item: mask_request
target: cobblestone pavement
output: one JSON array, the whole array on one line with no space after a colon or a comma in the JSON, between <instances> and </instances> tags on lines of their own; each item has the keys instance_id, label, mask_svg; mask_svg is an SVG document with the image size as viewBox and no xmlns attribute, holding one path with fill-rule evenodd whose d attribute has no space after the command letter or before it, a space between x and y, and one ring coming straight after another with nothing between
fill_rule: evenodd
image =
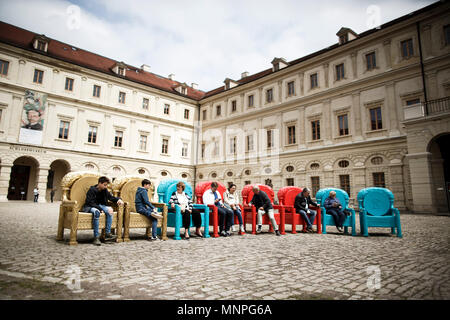
<instances>
[{"instance_id":1,"label":"cobblestone pavement","mask_svg":"<svg viewBox=\"0 0 450 320\"><path fill-rule=\"evenodd\" d=\"M328 234L291 234L289 225L285 236L278 237L268 232L268 226L263 226L263 234L204 239L191 237L189 241L172 239L173 229L168 227L169 241L149 242L144 239L144 229L132 229L130 234L133 240L127 243L107 244L97 247L91 244L92 231L82 231L78 233L79 245L68 246L68 230L65 231L65 242L55 241L60 203L46 204L27 202L0 203L0 299L244 299L450 299L450 216L402 215L403 239L390 235L389 229L373 228L369 238L338 234L334 227L328 227ZM79 271L80 287L76 288L76 280L77 270Z\"/></svg>"}]
</instances>

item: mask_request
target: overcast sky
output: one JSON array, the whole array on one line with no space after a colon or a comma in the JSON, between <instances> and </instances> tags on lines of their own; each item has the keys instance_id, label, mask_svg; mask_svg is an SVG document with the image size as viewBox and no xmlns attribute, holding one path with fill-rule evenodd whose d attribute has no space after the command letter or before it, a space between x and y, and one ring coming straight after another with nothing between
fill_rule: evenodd
<instances>
[{"instance_id":1,"label":"overcast sky","mask_svg":"<svg viewBox=\"0 0 450 320\"><path fill-rule=\"evenodd\" d=\"M343 26L348 27L359 33L428 5L436 1L418 0L328 1L278 0L274 1L258 0L102 0L95 1L91 0L70 1L64 0L0 0L0 20L98 54L138 67L144 64L149 65L152 72L166 77L170 74L175 74L175 80L188 83L197 83L200 89L206 91L222 86L225 78L239 79L242 72L247 71L253 74L271 67L270 63L274 57L283 57L290 61L337 43L336 32Z\"/></svg>"}]
</instances>

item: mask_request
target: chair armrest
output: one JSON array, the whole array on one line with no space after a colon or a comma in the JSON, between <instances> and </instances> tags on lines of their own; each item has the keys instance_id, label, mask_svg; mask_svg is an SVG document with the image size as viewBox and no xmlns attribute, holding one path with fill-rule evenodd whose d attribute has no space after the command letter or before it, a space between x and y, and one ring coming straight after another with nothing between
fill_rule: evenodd
<instances>
[{"instance_id":1,"label":"chair armrest","mask_svg":"<svg viewBox=\"0 0 450 320\"><path fill-rule=\"evenodd\" d=\"M65 207L75 207L77 205L77 201L75 200L66 200L62 201L61 205Z\"/></svg>"}]
</instances>

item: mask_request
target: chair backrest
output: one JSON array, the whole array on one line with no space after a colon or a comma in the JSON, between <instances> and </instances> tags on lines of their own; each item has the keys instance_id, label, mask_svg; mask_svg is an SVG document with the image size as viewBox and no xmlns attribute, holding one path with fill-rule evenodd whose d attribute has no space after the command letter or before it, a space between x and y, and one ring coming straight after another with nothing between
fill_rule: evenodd
<instances>
[{"instance_id":1,"label":"chair backrest","mask_svg":"<svg viewBox=\"0 0 450 320\"><path fill-rule=\"evenodd\" d=\"M323 208L325 201L329 196L330 191L332 191L336 192L336 197L344 208L348 208L349 202L349 197L346 191L338 188L325 188L319 190L316 195L316 200Z\"/></svg>"},{"instance_id":2,"label":"chair backrest","mask_svg":"<svg viewBox=\"0 0 450 320\"><path fill-rule=\"evenodd\" d=\"M359 203L362 203L363 208L366 210L367 214L375 216L382 216L390 213L394 203L394 195L389 189L376 187L371 187L363 189L359 192L357 198Z\"/></svg>"},{"instance_id":3,"label":"chair backrest","mask_svg":"<svg viewBox=\"0 0 450 320\"><path fill-rule=\"evenodd\" d=\"M69 200L73 201L77 201L77 207L79 211L81 208L84 204L86 199L86 194L90 187L97 184L99 178L102 174L91 172L85 172L82 171L78 172L69 172L62 178L61 183L61 187L63 194L62 198L63 202Z\"/></svg>"},{"instance_id":4,"label":"chair backrest","mask_svg":"<svg viewBox=\"0 0 450 320\"><path fill-rule=\"evenodd\" d=\"M202 198L204 193L209 190L211 189L211 185L212 181L205 181L197 184L195 189L196 201L197 204L203 204L203 200ZM223 196L224 192L228 189L222 183L215 181L218 183L218 187L217 192L218 190L223 200Z\"/></svg>"},{"instance_id":5,"label":"chair backrest","mask_svg":"<svg viewBox=\"0 0 450 320\"><path fill-rule=\"evenodd\" d=\"M129 203L131 212L136 212L135 201L136 192L138 188L142 186L142 182L143 178L138 176L121 176L123 177L116 178L112 184L112 187L114 196L119 197L125 202ZM151 202L153 198L154 189L154 185L151 181L151 185L148 191L148 197Z\"/></svg>"},{"instance_id":6,"label":"chair backrest","mask_svg":"<svg viewBox=\"0 0 450 320\"><path fill-rule=\"evenodd\" d=\"M294 186L285 186L287 187L282 187L277 193L278 200L280 205L293 206L295 201L295 197L300 193L302 192L302 189L298 187Z\"/></svg>"},{"instance_id":7,"label":"chair backrest","mask_svg":"<svg viewBox=\"0 0 450 320\"><path fill-rule=\"evenodd\" d=\"M254 194L253 191L253 186L256 186L254 185L246 185L241 192L241 193L243 200L243 204L246 205L252 200ZM266 185L258 184L255 185L258 186L260 190L265 192L268 196L272 204L273 204L275 194L272 188Z\"/></svg>"},{"instance_id":8,"label":"chair backrest","mask_svg":"<svg viewBox=\"0 0 450 320\"><path fill-rule=\"evenodd\" d=\"M159 199L159 203L160 202L167 204L168 204L171 196L177 189L176 187L177 183L181 181L185 184L185 188L184 192L192 198L193 192L192 187L187 181L174 179L168 179L170 180L165 180L161 182L157 189Z\"/></svg>"}]
</instances>

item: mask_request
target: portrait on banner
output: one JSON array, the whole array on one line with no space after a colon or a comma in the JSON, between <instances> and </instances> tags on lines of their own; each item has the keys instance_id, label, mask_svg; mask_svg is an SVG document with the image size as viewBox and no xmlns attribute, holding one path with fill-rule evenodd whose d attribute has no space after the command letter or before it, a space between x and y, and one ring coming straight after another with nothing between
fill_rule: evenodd
<instances>
[{"instance_id":1,"label":"portrait on banner","mask_svg":"<svg viewBox=\"0 0 450 320\"><path fill-rule=\"evenodd\" d=\"M32 90L26 90L22 114L21 122L21 126L19 138L19 142L23 143L34 144L42 144L42 138L44 122L44 116L47 105L47 95L36 92Z\"/></svg>"}]
</instances>

